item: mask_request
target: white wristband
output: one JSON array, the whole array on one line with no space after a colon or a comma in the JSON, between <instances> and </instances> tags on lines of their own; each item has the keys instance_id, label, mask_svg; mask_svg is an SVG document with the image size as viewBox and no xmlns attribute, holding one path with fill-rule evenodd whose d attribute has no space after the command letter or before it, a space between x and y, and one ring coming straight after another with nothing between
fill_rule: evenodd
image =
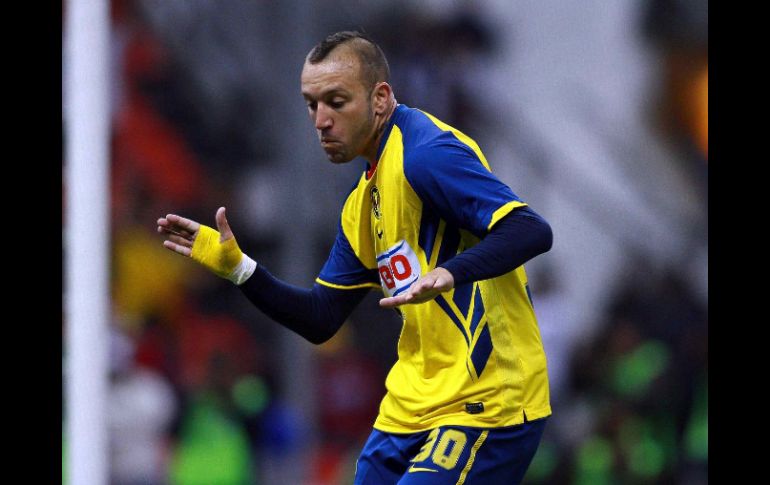
<instances>
[{"instance_id":1,"label":"white wristband","mask_svg":"<svg viewBox=\"0 0 770 485\"><path fill-rule=\"evenodd\" d=\"M232 272L227 278L229 280L238 285L240 285L246 281L253 273L257 267L257 263L247 255L244 252L241 260Z\"/></svg>"}]
</instances>

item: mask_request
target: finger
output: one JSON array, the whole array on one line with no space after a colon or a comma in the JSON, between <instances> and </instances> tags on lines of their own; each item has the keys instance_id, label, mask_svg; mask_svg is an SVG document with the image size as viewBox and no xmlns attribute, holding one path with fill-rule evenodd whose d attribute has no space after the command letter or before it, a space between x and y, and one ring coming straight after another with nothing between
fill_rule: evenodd
<instances>
[{"instance_id":1,"label":"finger","mask_svg":"<svg viewBox=\"0 0 770 485\"><path fill-rule=\"evenodd\" d=\"M414 283L410 288L406 296L416 297L429 290L434 287L435 280L430 276L426 275Z\"/></svg>"},{"instance_id":2,"label":"finger","mask_svg":"<svg viewBox=\"0 0 770 485\"><path fill-rule=\"evenodd\" d=\"M379 302L380 306L384 308L393 308L403 304L408 303L404 295L398 295L400 296L382 298Z\"/></svg>"},{"instance_id":3,"label":"finger","mask_svg":"<svg viewBox=\"0 0 770 485\"><path fill-rule=\"evenodd\" d=\"M193 242L189 239L175 235L170 235L169 237L168 235L168 240L172 241L178 245L190 248L192 248Z\"/></svg>"},{"instance_id":4,"label":"finger","mask_svg":"<svg viewBox=\"0 0 770 485\"><path fill-rule=\"evenodd\" d=\"M169 221L165 218L159 218L157 221L158 228L158 232L162 232L168 228L170 227L170 225Z\"/></svg>"},{"instance_id":5,"label":"finger","mask_svg":"<svg viewBox=\"0 0 770 485\"><path fill-rule=\"evenodd\" d=\"M199 223L189 219L179 216L175 214L168 214L165 218L171 227L177 230L181 229L187 231L192 234L196 233L200 227ZM159 225L163 225L160 224L161 220L159 220Z\"/></svg>"},{"instance_id":6,"label":"finger","mask_svg":"<svg viewBox=\"0 0 770 485\"><path fill-rule=\"evenodd\" d=\"M158 222L157 232L162 233L175 234L187 238L194 239L195 234L181 227L173 225L167 221L161 218Z\"/></svg>"},{"instance_id":7,"label":"finger","mask_svg":"<svg viewBox=\"0 0 770 485\"><path fill-rule=\"evenodd\" d=\"M158 226L157 230L159 233L163 233L175 235L192 241L195 239L194 235L189 233L188 231L176 228L173 228L165 226Z\"/></svg>"},{"instance_id":8,"label":"finger","mask_svg":"<svg viewBox=\"0 0 770 485\"><path fill-rule=\"evenodd\" d=\"M407 302L413 304L423 303L432 300L442 292L435 290L431 289L413 297Z\"/></svg>"},{"instance_id":9,"label":"finger","mask_svg":"<svg viewBox=\"0 0 770 485\"><path fill-rule=\"evenodd\" d=\"M440 292L429 290L431 291L426 291L416 294L408 293L394 297L388 297L380 300L380 306L387 308L390 308L406 304L419 304L431 300L437 296Z\"/></svg>"},{"instance_id":10,"label":"finger","mask_svg":"<svg viewBox=\"0 0 770 485\"><path fill-rule=\"evenodd\" d=\"M166 248L184 256L190 257L192 252L190 248L182 246L171 241L167 240L162 242Z\"/></svg>"},{"instance_id":11,"label":"finger","mask_svg":"<svg viewBox=\"0 0 770 485\"><path fill-rule=\"evenodd\" d=\"M431 289L441 290L445 289L448 284L449 283L447 279L442 276L437 276L431 286Z\"/></svg>"},{"instance_id":12,"label":"finger","mask_svg":"<svg viewBox=\"0 0 770 485\"><path fill-rule=\"evenodd\" d=\"M215 218L216 220L218 230L220 233L220 242L223 242L234 237L233 233L230 227L226 217L226 211L225 207L220 207L217 211Z\"/></svg>"}]
</instances>

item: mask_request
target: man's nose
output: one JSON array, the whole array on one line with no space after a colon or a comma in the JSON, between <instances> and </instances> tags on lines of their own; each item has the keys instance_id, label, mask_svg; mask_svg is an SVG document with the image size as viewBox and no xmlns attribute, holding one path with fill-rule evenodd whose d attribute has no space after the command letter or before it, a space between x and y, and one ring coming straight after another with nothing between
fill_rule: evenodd
<instances>
[{"instance_id":1,"label":"man's nose","mask_svg":"<svg viewBox=\"0 0 770 485\"><path fill-rule=\"evenodd\" d=\"M326 129L332 126L333 120L329 108L324 105L319 103L316 114L315 121L315 125L316 129L321 130Z\"/></svg>"}]
</instances>

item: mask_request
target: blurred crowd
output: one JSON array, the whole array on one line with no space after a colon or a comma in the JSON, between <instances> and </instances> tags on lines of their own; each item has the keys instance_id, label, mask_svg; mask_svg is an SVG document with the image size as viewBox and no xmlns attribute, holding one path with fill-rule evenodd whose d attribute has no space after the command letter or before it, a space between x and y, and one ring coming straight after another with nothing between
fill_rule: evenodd
<instances>
[{"instance_id":1,"label":"blurred crowd","mask_svg":"<svg viewBox=\"0 0 770 485\"><path fill-rule=\"evenodd\" d=\"M384 390L384 378L395 358L399 319L378 309L375 294L366 299L332 340L311 350L317 378L314 416L308 416L285 394L283 330L255 309L229 284L163 248L155 229L155 219L171 211L208 222L219 205L243 203L243 182L255 167L269 164L271 121L246 82L236 85L221 81L238 77L222 69L207 79L177 50L179 39L158 28L159 2L137 0L111 1L112 38L112 289L113 317L110 326L110 472L112 485L269 485L286 476L285 467L301 471L303 485L350 484L357 454L370 431ZM621 268L589 331L564 296L565 278L555 262L534 265L529 277L547 356L554 414L525 482L529 484L706 484L708 472L708 304L676 263L649 265L642 254ZM404 2L403 7L380 10L373 21L348 26L345 19L329 23L337 28L364 28L380 41L389 59L399 101L423 109L478 138L497 118L478 99L478 68L501 46L492 21L474 9L454 9L452 14L431 15ZM683 165L705 208L708 149L708 55L702 27L705 2L658 0L637 3L645 12L641 28L663 66L648 124L657 137L674 147L670 163ZM257 261L278 261L285 242L270 225L242 223L238 243ZM311 249L320 269L331 239ZM337 208L330 207L331 233ZM214 38L228 34L212 26ZM192 2L204 11L211 2ZM63 458L67 449L67 436L63 435Z\"/></svg>"}]
</instances>

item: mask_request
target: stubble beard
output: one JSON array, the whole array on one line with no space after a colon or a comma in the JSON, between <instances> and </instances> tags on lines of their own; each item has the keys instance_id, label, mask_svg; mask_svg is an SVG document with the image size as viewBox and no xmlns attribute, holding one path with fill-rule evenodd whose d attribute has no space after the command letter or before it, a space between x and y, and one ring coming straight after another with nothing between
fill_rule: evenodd
<instances>
[{"instance_id":1,"label":"stubble beard","mask_svg":"<svg viewBox=\"0 0 770 485\"><path fill-rule=\"evenodd\" d=\"M370 143L374 143L382 129L374 130L374 110L370 104L368 107L366 120L352 138L353 142L360 140L358 150L351 150L351 145L342 145L339 151L331 153L327 153L327 157L333 164L341 164L349 162L358 156L364 154L363 152Z\"/></svg>"}]
</instances>

